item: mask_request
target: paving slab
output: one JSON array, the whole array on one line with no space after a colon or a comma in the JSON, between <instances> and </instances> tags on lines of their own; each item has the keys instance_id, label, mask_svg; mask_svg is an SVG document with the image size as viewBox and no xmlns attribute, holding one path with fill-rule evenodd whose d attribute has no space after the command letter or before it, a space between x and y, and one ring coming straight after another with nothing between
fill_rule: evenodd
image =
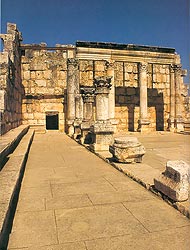
<instances>
[{"instance_id":1,"label":"paving slab","mask_svg":"<svg viewBox=\"0 0 190 250\"><path fill-rule=\"evenodd\" d=\"M58 243L56 231L56 224L55 220L54 213L53 211L42 211L36 212L38 211L32 212L18 212L17 213L14 220L13 229L11 233L10 240L9 248L15 248L30 247L34 245L40 246L47 245L56 244Z\"/></svg>"},{"instance_id":2,"label":"paving slab","mask_svg":"<svg viewBox=\"0 0 190 250\"><path fill-rule=\"evenodd\" d=\"M76 249L80 250L133 249L178 249L187 250L189 235L190 221L184 216L161 199L110 165L64 134L62 133L49 132L45 134L36 134L31 149L26 166L24 178L19 197L18 205L8 246L9 250L18 249L37 250L72 250ZM152 139L146 143L151 147L154 142ZM159 165L157 159L160 157L155 157L155 162Z\"/></svg>"},{"instance_id":3,"label":"paving slab","mask_svg":"<svg viewBox=\"0 0 190 250\"><path fill-rule=\"evenodd\" d=\"M81 208L66 210L55 210L57 224L58 236L60 243L77 241L86 240L103 237L123 235L127 232L130 234L135 232L136 234L144 232L145 234L147 231L139 221L134 218L131 213L126 210L122 204L111 204L109 205L103 205L86 208Z\"/></svg>"}]
</instances>

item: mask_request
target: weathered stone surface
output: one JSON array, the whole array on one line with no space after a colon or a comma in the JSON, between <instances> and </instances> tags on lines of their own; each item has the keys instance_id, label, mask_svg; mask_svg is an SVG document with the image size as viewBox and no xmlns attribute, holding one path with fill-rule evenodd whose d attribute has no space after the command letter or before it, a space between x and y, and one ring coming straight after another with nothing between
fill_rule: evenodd
<instances>
[{"instance_id":1,"label":"weathered stone surface","mask_svg":"<svg viewBox=\"0 0 190 250\"><path fill-rule=\"evenodd\" d=\"M156 189L160 191L171 199L175 201L184 201L188 199L189 190L190 166L185 162L181 160L182 161L177 160L179 161L168 161L166 165L166 169L164 173L162 173L158 179L154 179L154 184Z\"/></svg>"},{"instance_id":2,"label":"weathered stone surface","mask_svg":"<svg viewBox=\"0 0 190 250\"><path fill-rule=\"evenodd\" d=\"M111 146L109 148L110 153L112 153L114 159L119 162L126 163L142 162L142 158L145 153L145 148L141 144L136 137L119 137L114 139L114 144Z\"/></svg>"}]
</instances>

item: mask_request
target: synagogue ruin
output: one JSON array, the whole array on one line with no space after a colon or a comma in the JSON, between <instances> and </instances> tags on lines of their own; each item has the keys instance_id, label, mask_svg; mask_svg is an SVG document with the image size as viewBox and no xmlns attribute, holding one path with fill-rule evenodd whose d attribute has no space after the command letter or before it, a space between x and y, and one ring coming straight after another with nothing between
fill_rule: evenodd
<instances>
[{"instance_id":1,"label":"synagogue ruin","mask_svg":"<svg viewBox=\"0 0 190 250\"><path fill-rule=\"evenodd\" d=\"M22 36L15 24L7 23L7 34L0 34L3 44L3 50L0 54L1 82L0 96L1 102L1 134L5 134L9 130L23 124L28 124L37 130L44 131L53 129L62 131L76 138L80 138L81 142L90 141L95 150L107 149L114 133L132 131L146 132L153 131L168 131L177 132L187 130L189 126L188 115L189 105L188 101L187 86L183 82L183 78L188 72L182 69L180 57L173 48L167 48L151 46L97 42L89 42L77 41L75 45L62 45L58 44L54 47L47 47L46 43L36 44L22 44Z\"/></svg>"}]
</instances>

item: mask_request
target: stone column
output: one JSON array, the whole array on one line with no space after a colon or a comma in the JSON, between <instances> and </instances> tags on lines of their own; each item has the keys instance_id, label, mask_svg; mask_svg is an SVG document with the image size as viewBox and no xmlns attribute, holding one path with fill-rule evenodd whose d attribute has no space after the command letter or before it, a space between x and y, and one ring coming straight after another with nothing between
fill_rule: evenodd
<instances>
[{"instance_id":1,"label":"stone column","mask_svg":"<svg viewBox=\"0 0 190 250\"><path fill-rule=\"evenodd\" d=\"M109 150L109 145L112 143L113 139L113 134L114 130L112 125L109 119L109 92L111 85L111 77L98 77L94 79L94 83L96 90L95 92L96 96L96 120L95 124L91 127L91 132L93 133L94 143L91 148L96 151L100 151Z\"/></svg>"},{"instance_id":2,"label":"stone column","mask_svg":"<svg viewBox=\"0 0 190 250\"><path fill-rule=\"evenodd\" d=\"M83 103L82 96L80 94L76 94L75 99L75 119L73 124L74 126L74 133L73 137L76 138L81 134L80 124L82 123L83 117Z\"/></svg>"},{"instance_id":3,"label":"stone column","mask_svg":"<svg viewBox=\"0 0 190 250\"><path fill-rule=\"evenodd\" d=\"M174 121L176 114L175 116L176 111L175 104L175 65L171 65L170 70L170 116L168 122L168 130L170 131L174 131L175 127L174 125Z\"/></svg>"},{"instance_id":4,"label":"stone column","mask_svg":"<svg viewBox=\"0 0 190 250\"><path fill-rule=\"evenodd\" d=\"M81 92L83 100L83 120L80 126L81 130L81 135L80 142L83 143L87 143L89 144L92 140L90 133L89 135L90 127L92 125L93 117L93 109L94 95L95 89L91 87L87 87L85 88L81 88Z\"/></svg>"},{"instance_id":5,"label":"stone column","mask_svg":"<svg viewBox=\"0 0 190 250\"><path fill-rule=\"evenodd\" d=\"M138 122L139 125L138 130L140 132L145 132L149 130L150 120L149 122L148 115L148 102L147 91L147 87L148 75L147 77L148 69L148 63L142 62L144 63L139 63L139 78L140 96L140 118Z\"/></svg>"},{"instance_id":6,"label":"stone column","mask_svg":"<svg viewBox=\"0 0 190 250\"><path fill-rule=\"evenodd\" d=\"M175 123L176 130L177 132L184 131L184 122L182 116L182 112L181 107L182 103L181 96L181 88L182 72L182 68L181 64L176 64L178 65L175 65L175 97L176 110Z\"/></svg>"},{"instance_id":7,"label":"stone column","mask_svg":"<svg viewBox=\"0 0 190 250\"><path fill-rule=\"evenodd\" d=\"M116 126L117 122L115 118L115 92L114 75L114 61L110 60L112 61L108 61L106 62L107 70L107 76L110 77L111 77L111 85L109 95L109 117L110 121L114 127L114 131L116 131Z\"/></svg>"},{"instance_id":8,"label":"stone column","mask_svg":"<svg viewBox=\"0 0 190 250\"><path fill-rule=\"evenodd\" d=\"M75 97L77 88L76 86L78 79L77 75L78 73L78 60L71 58L67 61L68 66L67 77L67 131L70 136L74 134L74 129L75 111Z\"/></svg>"},{"instance_id":9,"label":"stone column","mask_svg":"<svg viewBox=\"0 0 190 250\"><path fill-rule=\"evenodd\" d=\"M93 119L93 107L94 97L95 89L91 87L87 87L85 88L81 88L81 91L83 99L84 104L83 109L83 121L92 121Z\"/></svg>"}]
</instances>

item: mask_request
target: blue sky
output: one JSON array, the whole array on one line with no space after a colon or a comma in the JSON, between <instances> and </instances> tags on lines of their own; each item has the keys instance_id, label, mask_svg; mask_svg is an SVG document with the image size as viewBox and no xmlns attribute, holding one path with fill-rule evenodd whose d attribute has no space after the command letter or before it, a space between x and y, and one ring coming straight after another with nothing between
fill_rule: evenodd
<instances>
[{"instance_id":1,"label":"blue sky","mask_svg":"<svg viewBox=\"0 0 190 250\"><path fill-rule=\"evenodd\" d=\"M23 43L35 43L46 42L49 46L53 46L57 43L62 44L74 44L78 40L93 41L114 42L130 44L150 45L168 47L173 47L181 56L183 68L189 68L190 54L190 23L189 16L190 0L1 0L1 32L5 34L6 28L6 23L11 22L16 23L23 36ZM189 82L188 77L184 81Z\"/></svg>"}]
</instances>

